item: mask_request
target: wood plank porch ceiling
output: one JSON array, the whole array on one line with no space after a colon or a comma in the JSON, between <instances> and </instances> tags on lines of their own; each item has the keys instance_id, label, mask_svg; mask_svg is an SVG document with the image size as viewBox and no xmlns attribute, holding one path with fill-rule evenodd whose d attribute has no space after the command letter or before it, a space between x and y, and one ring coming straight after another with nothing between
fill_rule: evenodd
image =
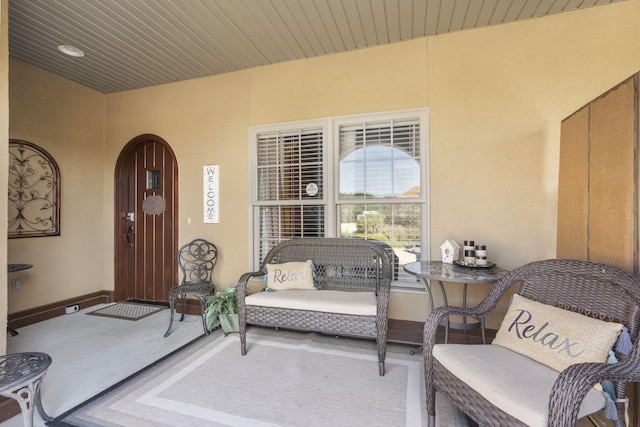
<instances>
[{"instance_id":1,"label":"wood plank porch ceiling","mask_svg":"<svg viewBox=\"0 0 640 427\"><path fill-rule=\"evenodd\" d=\"M412 39L512 22L613 3L625 0L59 0L53 1L9 0L9 47L11 56L105 93L110 93L219 74L266 65L382 45ZM84 58L72 58L57 51L57 45L70 44L85 52Z\"/></svg>"}]
</instances>

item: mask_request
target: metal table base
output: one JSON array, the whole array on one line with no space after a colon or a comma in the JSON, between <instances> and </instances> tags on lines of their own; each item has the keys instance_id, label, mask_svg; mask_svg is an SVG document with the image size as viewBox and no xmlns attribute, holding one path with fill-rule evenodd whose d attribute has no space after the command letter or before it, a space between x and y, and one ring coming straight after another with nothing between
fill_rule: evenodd
<instances>
[{"instance_id":1,"label":"metal table base","mask_svg":"<svg viewBox=\"0 0 640 427\"><path fill-rule=\"evenodd\" d=\"M415 276L421 279L428 294L431 313L435 307L431 280L434 280L438 282L443 300L443 306L449 306L444 282L463 283L463 307L467 308L467 299L468 285L485 284L490 284L494 283L508 271L502 268L496 266L491 268L476 268L460 266L455 264L447 264L440 261L423 261L406 264L404 268L406 272ZM453 329L464 330L467 341L468 342L467 330L480 328L483 341L486 345L485 326L484 316L470 323L465 315L462 322L453 322L447 317L443 324L445 327L445 343L448 343L449 329ZM411 352L412 355L423 347Z\"/></svg>"},{"instance_id":2,"label":"metal table base","mask_svg":"<svg viewBox=\"0 0 640 427\"><path fill-rule=\"evenodd\" d=\"M20 406L25 427L33 427L33 422L34 408L37 408L38 412L43 420L46 422L53 420L45 412L42 406L40 395L40 387L44 376L52 361L51 357L44 353L34 353L19 353L0 356L0 395L6 397L16 400Z\"/></svg>"}]
</instances>

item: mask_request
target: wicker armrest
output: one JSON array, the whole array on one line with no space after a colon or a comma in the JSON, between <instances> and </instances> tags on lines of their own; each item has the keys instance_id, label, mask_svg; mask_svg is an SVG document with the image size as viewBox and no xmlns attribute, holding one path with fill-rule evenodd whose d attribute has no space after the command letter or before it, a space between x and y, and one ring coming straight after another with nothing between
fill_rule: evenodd
<instances>
[{"instance_id":1,"label":"wicker armrest","mask_svg":"<svg viewBox=\"0 0 640 427\"><path fill-rule=\"evenodd\" d=\"M390 295L391 284L391 280L387 279L381 279L377 289L376 290L376 296L379 298L387 298L388 300L388 295Z\"/></svg>"},{"instance_id":2,"label":"wicker armrest","mask_svg":"<svg viewBox=\"0 0 640 427\"><path fill-rule=\"evenodd\" d=\"M424 331L424 343L425 349L431 349L435 343L437 328L446 317L454 315L455 316L462 316L473 317L478 319L486 315L491 310L484 310L479 306L466 308L453 306L442 306L434 309L434 310L425 322Z\"/></svg>"},{"instance_id":3,"label":"wicker armrest","mask_svg":"<svg viewBox=\"0 0 640 427\"><path fill-rule=\"evenodd\" d=\"M489 310L483 309L479 306L469 308L465 308L453 306L442 306L436 308L427 319L424 326L423 341L423 346L425 369L425 378L430 379L433 365L433 356L432 352L433 348L436 343L436 338L437 328L445 318L452 315L474 317L479 318L487 314Z\"/></svg>"},{"instance_id":4,"label":"wicker armrest","mask_svg":"<svg viewBox=\"0 0 640 427\"><path fill-rule=\"evenodd\" d=\"M575 425L579 409L586 394L595 385L605 380L614 381L640 381L640 366L636 359L612 364L602 363L582 363L569 366L558 377L551 391L549 403L549 426L556 427ZM620 399L626 399L626 394L616 396ZM624 390L616 390L616 393L624 393Z\"/></svg>"},{"instance_id":5,"label":"wicker armrest","mask_svg":"<svg viewBox=\"0 0 640 427\"><path fill-rule=\"evenodd\" d=\"M238 281L236 291L238 302L244 305L245 296L247 295L248 285L249 280L253 277L259 277L264 276L264 271L256 271L254 272L250 272L242 274Z\"/></svg>"},{"instance_id":6,"label":"wicker armrest","mask_svg":"<svg viewBox=\"0 0 640 427\"><path fill-rule=\"evenodd\" d=\"M377 308L378 317L386 323L388 322L388 313L390 297L390 293L391 281L387 279L380 280L380 285L378 290L376 294Z\"/></svg>"}]
</instances>

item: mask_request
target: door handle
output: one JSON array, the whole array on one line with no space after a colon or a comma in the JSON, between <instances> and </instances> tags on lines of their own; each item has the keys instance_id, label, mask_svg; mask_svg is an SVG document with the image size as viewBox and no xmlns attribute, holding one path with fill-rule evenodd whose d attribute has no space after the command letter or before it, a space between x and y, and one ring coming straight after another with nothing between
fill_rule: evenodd
<instances>
[{"instance_id":1,"label":"door handle","mask_svg":"<svg viewBox=\"0 0 640 427\"><path fill-rule=\"evenodd\" d=\"M129 247L133 247L133 243L131 239L131 235L132 235L134 231L134 227L131 223L128 227L128 229L126 235L126 239Z\"/></svg>"}]
</instances>

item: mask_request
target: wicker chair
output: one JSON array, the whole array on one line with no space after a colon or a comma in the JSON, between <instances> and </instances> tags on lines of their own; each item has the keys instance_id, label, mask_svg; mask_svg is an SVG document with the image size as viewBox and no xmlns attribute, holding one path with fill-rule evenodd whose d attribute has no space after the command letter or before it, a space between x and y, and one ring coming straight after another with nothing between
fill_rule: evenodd
<instances>
[{"instance_id":1,"label":"wicker chair","mask_svg":"<svg viewBox=\"0 0 640 427\"><path fill-rule=\"evenodd\" d=\"M452 346L448 344L436 344L436 328L450 315L464 315L479 318L486 315L494 309L506 290L516 283L520 283L519 294L527 298L602 320L623 323L628 329L633 345L630 355L616 354L619 362L614 364L598 363L582 363L571 365L558 375L552 388L542 395L544 400L548 396L548 425L558 427L574 426L578 418L578 412L587 392L596 384L604 380L612 380L616 392L618 419L614 422L617 427L623 426L627 382L640 382L640 349L637 342L640 319L640 277L631 274L611 266L576 260L546 260L528 264L513 270L498 281L477 307L466 309L455 307L441 307L436 309L426 322L424 330L426 403L430 427L435 425L435 404L436 392L447 397L468 416L482 426L528 426L527 420L519 420L501 410L443 366L447 360L439 360L433 356L434 346ZM513 378L522 377L517 369L504 374ZM467 363L477 367L472 360L456 360L456 363ZM500 378L496 378L495 390L501 390ZM440 347L436 354L443 354L440 350L453 350ZM523 384L524 389L528 388L529 384Z\"/></svg>"},{"instance_id":2,"label":"wicker chair","mask_svg":"<svg viewBox=\"0 0 640 427\"><path fill-rule=\"evenodd\" d=\"M202 322L205 336L210 333L206 325L205 314L206 301L210 295L213 295L215 288L212 278L213 270L217 262L218 250L214 244L203 239L195 239L180 248L178 254L178 265L182 272L183 278L180 284L171 288L169 292L170 323L164 337L168 337L170 335L174 318L175 302L176 298L181 298L182 302L182 308L180 321L183 321L186 308L186 299L187 295L191 295L199 300L201 308Z\"/></svg>"},{"instance_id":3,"label":"wicker chair","mask_svg":"<svg viewBox=\"0 0 640 427\"><path fill-rule=\"evenodd\" d=\"M248 279L264 276L263 270L243 274L239 280L237 288L239 323L242 356L246 354L246 330L248 324L306 331L312 331L329 334L376 339L378 354L380 375L384 375L384 362L386 355L386 344L390 285L393 272L393 262L388 252L378 244L359 239L333 238L301 238L283 242L271 249L261 265L312 260L316 271L315 280L318 288L326 290L335 290L349 292L374 292L376 297L376 315L356 315L245 304Z\"/></svg>"}]
</instances>

